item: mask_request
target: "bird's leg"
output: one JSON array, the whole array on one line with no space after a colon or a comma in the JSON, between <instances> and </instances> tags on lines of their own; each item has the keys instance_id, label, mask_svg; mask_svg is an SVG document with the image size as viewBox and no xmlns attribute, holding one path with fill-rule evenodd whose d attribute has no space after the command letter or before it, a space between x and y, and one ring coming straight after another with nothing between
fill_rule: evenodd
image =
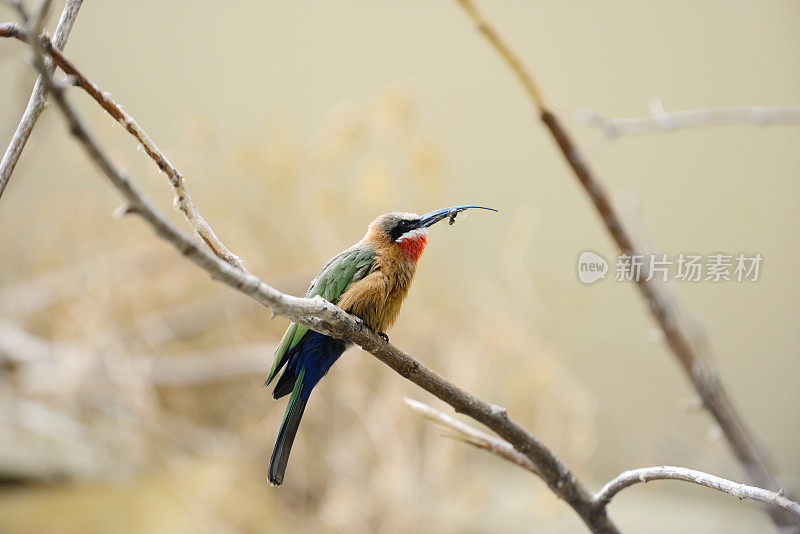
<instances>
[{"instance_id":1,"label":"bird's leg","mask_svg":"<svg viewBox=\"0 0 800 534\"><path fill-rule=\"evenodd\" d=\"M356 316L354 316L357 328L357 331L361 332L363 328L365 323L364 322L362 319Z\"/></svg>"},{"instance_id":2,"label":"bird's leg","mask_svg":"<svg viewBox=\"0 0 800 534\"><path fill-rule=\"evenodd\" d=\"M389 343L389 339L386 333L382 332L378 332L377 334L382 340L388 344Z\"/></svg>"}]
</instances>

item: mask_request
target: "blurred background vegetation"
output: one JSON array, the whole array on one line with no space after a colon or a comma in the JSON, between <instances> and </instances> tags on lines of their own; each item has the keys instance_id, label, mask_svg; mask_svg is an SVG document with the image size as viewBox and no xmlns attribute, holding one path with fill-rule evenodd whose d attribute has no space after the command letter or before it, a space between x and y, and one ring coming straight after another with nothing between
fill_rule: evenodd
<instances>
[{"instance_id":1,"label":"blurred background vegetation","mask_svg":"<svg viewBox=\"0 0 800 534\"><path fill-rule=\"evenodd\" d=\"M741 481L745 478L707 414L691 409L694 394L658 337L634 286L608 280L589 287L578 283L574 264L581 250L593 249L612 261L617 253L519 87L452 2L235 2L144 1L85 2L66 53L138 120L186 177L193 197L224 242L245 259L250 270L283 291L299 295L327 258L359 239L375 215L396 209L422 212L452 204L477 203L501 209L500 217L474 213L454 227L435 227L392 341L469 391L506 407L594 487L624 469L660 464L685 465ZM208 278L153 236L139 219L110 217L120 200L68 137L55 112L44 113L0 205L0 478L0 532L581 532L579 519L530 474L442 436L440 431L410 414L401 397L433 400L361 350L350 350L319 387L304 419L283 488L266 487L265 466L284 407L261 388L265 368L287 322ZM758 283L681 284L677 290L703 327L733 397L772 454L788 487L800 486L798 355L800 139L798 127L727 126L597 142L597 132L574 124L599 172L656 251L670 253L760 252L765 259ZM787 2L486 2L486 8L525 56L555 101L616 116L644 116L646 98L658 95L670 109L797 104L800 3ZM610 512L627 532L752 532L770 525L756 507L704 489L666 482L630 490L615 500ZM72 95L114 158L177 223L167 182L121 128L78 91ZM21 43L0 41L0 123L5 147L35 80ZM2 20L15 20L11 9L0 5Z\"/></svg>"}]
</instances>

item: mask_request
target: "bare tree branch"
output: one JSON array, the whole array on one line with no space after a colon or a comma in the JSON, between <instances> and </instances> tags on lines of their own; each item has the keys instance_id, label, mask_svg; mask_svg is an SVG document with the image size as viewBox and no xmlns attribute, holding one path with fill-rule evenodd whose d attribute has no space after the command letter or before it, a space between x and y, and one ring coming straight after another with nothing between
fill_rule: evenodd
<instances>
[{"instance_id":1,"label":"bare tree branch","mask_svg":"<svg viewBox=\"0 0 800 534\"><path fill-rule=\"evenodd\" d=\"M735 496L741 500L749 499L780 508L800 518L800 504L790 500L783 495L783 490L776 492L738 483L699 471L681 467L662 466L636 469L623 472L604 486L595 496L593 505L596 510L604 510L617 493L633 484L667 479L684 481L708 487ZM428 405L409 398L404 398L405 403L416 413L421 416L456 432L455 438L492 453L537 474L536 466L530 462L528 458L517 451L506 441L489 435L442 412Z\"/></svg>"},{"instance_id":2,"label":"bare tree branch","mask_svg":"<svg viewBox=\"0 0 800 534\"><path fill-rule=\"evenodd\" d=\"M533 435L508 417L506 413L452 384L416 360L397 349L366 328L361 320L347 313L320 297L309 299L295 297L281 293L252 275L235 268L200 247L188 236L179 230L144 197L109 159L66 99L63 87L56 84L47 70L43 51L47 46L46 41L31 43L36 57L35 63L70 130L102 172L121 193L127 202L127 211L141 216L161 238L165 239L191 261L219 280L262 303L276 313L305 325L317 331L356 343L406 378L449 404L457 411L465 414L488 427L504 438L536 465L547 485L576 511L593 532L613 533L618 531L603 511L592 511L594 495L576 478L559 458ZM38 35L39 31L31 30L29 34ZM34 26L41 24L41 15Z\"/></svg>"},{"instance_id":3,"label":"bare tree branch","mask_svg":"<svg viewBox=\"0 0 800 534\"><path fill-rule=\"evenodd\" d=\"M641 276L637 281L637 285L650 310L664 334L666 342L681 364L705 406L716 420L736 456L756 485L770 489L776 489L780 486L771 469L769 460L764 452L758 445L754 435L730 400L711 361L696 350L674 310L656 285ZM622 253L630 255L640 254L629 231L624 225L612 203L604 185L590 166L580 149L542 96L542 92L537 83L520 58L485 15L471 0L456 0L464 9L478 28L508 65L529 96L573 172L590 197L603 222ZM780 510L768 509L769 514L778 525L786 524L786 517Z\"/></svg>"},{"instance_id":4,"label":"bare tree branch","mask_svg":"<svg viewBox=\"0 0 800 534\"><path fill-rule=\"evenodd\" d=\"M702 109L666 112L660 99L649 99L648 104L650 117L632 118L611 118L594 111L588 111L568 106L569 113L579 122L585 125L601 129L608 138L664 132L688 128L739 124L749 124L758 126L773 125L793 125L800 124L800 106L739 106L714 109Z\"/></svg>"},{"instance_id":5,"label":"bare tree branch","mask_svg":"<svg viewBox=\"0 0 800 534\"><path fill-rule=\"evenodd\" d=\"M0 23L0 37L10 37L18 39L23 42L27 42L27 34L24 29L18 24L9 22Z\"/></svg>"},{"instance_id":6,"label":"bare tree branch","mask_svg":"<svg viewBox=\"0 0 800 534\"><path fill-rule=\"evenodd\" d=\"M669 466L661 466L635 469L623 472L604 486L596 495L596 505L598 509L605 508L614 496L622 490L637 483L644 483L655 480L678 480L703 486L729 494L741 500L748 499L777 507L791 513L800 521L800 504L785 497L782 490L777 492L734 482L717 476L686 468Z\"/></svg>"},{"instance_id":7,"label":"bare tree branch","mask_svg":"<svg viewBox=\"0 0 800 534\"><path fill-rule=\"evenodd\" d=\"M430 414L435 420L457 431L471 443L491 451L540 475L557 495L566 500L594 532L617 532L605 513L605 505L618 490L636 482L632 481L614 490L602 504L598 504L603 493L594 495L582 485L559 459L532 435L510 419L504 409L491 405L456 387L363 327L363 322L320 298L308 299L292 297L279 292L224 258L220 261L179 230L133 187L125 175L115 167L96 142L65 98L63 88L55 84L47 69L43 52L58 53L46 39L41 39L41 49L34 44L36 64L48 89L65 117L72 133L103 172L127 199L127 211L140 215L165 239L196 264L218 279L246 294L278 313L319 331L355 342L402 375L474 419L485 424L511 443L505 442L474 429L443 414L437 416ZM115 116L138 140L149 139L137 125L138 134L131 130L123 114L122 119ZM34 27L33 35L38 34L49 0L45 0ZM150 156L161 166L158 157L170 167L163 155L155 149ZM418 411L426 406L409 399L408 403ZM77 68L67 74L75 76L77 85L92 93L78 81ZM740 498L760 498L752 497L745 491ZM102 92L92 85L93 90L102 97ZM114 103L105 103L122 112ZM93 95L109 113L114 114ZM180 189L173 183L177 195Z\"/></svg>"},{"instance_id":8,"label":"bare tree branch","mask_svg":"<svg viewBox=\"0 0 800 534\"><path fill-rule=\"evenodd\" d=\"M29 101L18 126L0 162L0 196L1 198L5 188L38 119L46 105L46 89L41 76L37 80L32 91ZM65 46L83 0L67 0L54 34L53 45L56 49L63 50ZM24 6L20 2L16 8L24 13ZM53 67L48 64L48 72L52 73Z\"/></svg>"},{"instance_id":9,"label":"bare tree branch","mask_svg":"<svg viewBox=\"0 0 800 534\"><path fill-rule=\"evenodd\" d=\"M174 193L174 204L183 214L201 240L220 258L242 271L247 272L239 257L231 252L221 241L204 218L192 200L187 190L184 177L169 161L152 139L126 111L109 97L108 93L103 91L80 72L76 66L58 50L54 43L45 38L43 41L45 50L59 68L72 79L74 84L81 88L132 135L140 144L145 152L168 177ZM0 37L12 37L27 43L28 34L15 23L0 24Z\"/></svg>"},{"instance_id":10,"label":"bare tree branch","mask_svg":"<svg viewBox=\"0 0 800 534\"><path fill-rule=\"evenodd\" d=\"M518 451L508 442L492 436L460 421L428 405L405 396L404 401L415 413L440 425L456 432L448 436L465 442L478 448L484 449L496 455L538 475L540 474L535 464L526 456Z\"/></svg>"}]
</instances>

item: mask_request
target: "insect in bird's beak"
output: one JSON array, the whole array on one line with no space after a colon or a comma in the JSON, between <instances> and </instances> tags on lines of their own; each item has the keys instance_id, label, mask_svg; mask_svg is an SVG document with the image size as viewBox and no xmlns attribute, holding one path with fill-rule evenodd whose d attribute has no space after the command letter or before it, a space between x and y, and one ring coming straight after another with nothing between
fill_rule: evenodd
<instances>
[{"instance_id":1,"label":"insect in bird's beak","mask_svg":"<svg viewBox=\"0 0 800 534\"><path fill-rule=\"evenodd\" d=\"M449 224L451 225L455 224L456 216L461 212L471 208L482 209L497 212L499 211L496 209L479 206L454 206L433 211L423 215L420 219L419 227L424 228L429 227L438 222L446 218L449 218Z\"/></svg>"}]
</instances>

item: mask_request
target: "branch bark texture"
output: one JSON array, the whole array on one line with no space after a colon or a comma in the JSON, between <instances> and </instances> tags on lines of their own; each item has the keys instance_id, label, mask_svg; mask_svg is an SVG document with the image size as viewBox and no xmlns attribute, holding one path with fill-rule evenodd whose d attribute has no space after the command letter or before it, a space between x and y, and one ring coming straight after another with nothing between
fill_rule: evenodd
<instances>
[{"instance_id":1,"label":"branch bark texture","mask_svg":"<svg viewBox=\"0 0 800 534\"><path fill-rule=\"evenodd\" d=\"M733 496L741 500L748 499L776 507L792 514L795 518L796 524L800 519L800 504L792 501L784 496L782 491L777 492L739 483L700 471L681 467L667 466L658 466L625 471L609 482L597 493L595 503L598 508L603 508L622 490L635 484L649 482L655 480L675 480L687 482L707 487Z\"/></svg>"}]
</instances>

